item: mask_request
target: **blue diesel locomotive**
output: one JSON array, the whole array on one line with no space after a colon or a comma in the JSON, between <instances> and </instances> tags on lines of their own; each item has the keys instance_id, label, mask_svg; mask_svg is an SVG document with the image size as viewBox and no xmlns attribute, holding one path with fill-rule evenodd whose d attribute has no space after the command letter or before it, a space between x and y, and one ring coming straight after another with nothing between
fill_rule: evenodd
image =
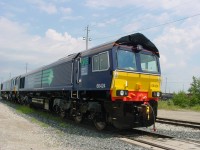
<instances>
[{"instance_id":1,"label":"blue diesel locomotive","mask_svg":"<svg viewBox=\"0 0 200 150\"><path fill-rule=\"evenodd\" d=\"M1 86L1 93L3 98L18 102L19 103L28 104L58 113L62 117L68 116L73 117L75 121L79 123L85 118L91 119L98 130L101 130L105 128L108 123L120 129L149 126L155 123L157 112L157 102L161 94L160 90L161 74L159 59L159 52L155 45L141 33L136 33L122 37L116 41L101 45L79 53L72 54L53 63L23 75L18 76L2 83Z\"/></svg>"}]
</instances>

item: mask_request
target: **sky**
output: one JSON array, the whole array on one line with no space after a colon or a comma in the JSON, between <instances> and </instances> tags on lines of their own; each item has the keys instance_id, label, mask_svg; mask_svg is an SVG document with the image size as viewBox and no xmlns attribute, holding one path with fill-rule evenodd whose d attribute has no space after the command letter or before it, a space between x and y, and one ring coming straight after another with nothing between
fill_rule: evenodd
<instances>
[{"instance_id":1,"label":"sky","mask_svg":"<svg viewBox=\"0 0 200 150\"><path fill-rule=\"evenodd\" d=\"M89 37L92 39L89 42L89 48L117 39L123 36L139 32L143 34L148 38L156 45L160 52L160 60L162 72L162 92L177 92L182 90L187 91L192 81L192 76L200 77L200 1L198 0L122 0L33 0L0 0L0 81L4 81L8 79L26 73L26 68L30 71L53 62L67 55L85 50L86 45L83 39L86 35L86 27L89 26Z\"/></svg>"}]
</instances>

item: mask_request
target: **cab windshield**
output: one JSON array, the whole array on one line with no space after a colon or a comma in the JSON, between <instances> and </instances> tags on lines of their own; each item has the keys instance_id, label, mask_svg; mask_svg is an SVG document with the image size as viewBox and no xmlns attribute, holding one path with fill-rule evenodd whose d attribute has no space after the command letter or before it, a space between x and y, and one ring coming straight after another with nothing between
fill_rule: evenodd
<instances>
[{"instance_id":1,"label":"cab windshield","mask_svg":"<svg viewBox=\"0 0 200 150\"><path fill-rule=\"evenodd\" d=\"M157 73L158 71L157 60L155 55L145 54L140 53L142 54L140 54L141 68L143 72L148 72Z\"/></svg>"},{"instance_id":2,"label":"cab windshield","mask_svg":"<svg viewBox=\"0 0 200 150\"><path fill-rule=\"evenodd\" d=\"M117 54L118 62L118 69L127 70L136 70L136 64L135 53L131 52L132 51L118 50Z\"/></svg>"},{"instance_id":3,"label":"cab windshield","mask_svg":"<svg viewBox=\"0 0 200 150\"><path fill-rule=\"evenodd\" d=\"M137 53L137 56L134 52L125 50L119 50L117 51L118 69L122 70L133 71L137 71L141 70L142 72L157 73L158 73L158 69L157 60L156 56L150 53L149 54L143 53ZM137 59L139 62L136 62L136 57L140 57ZM135 64L137 63L137 65Z\"/></svg>"}]
</instances>

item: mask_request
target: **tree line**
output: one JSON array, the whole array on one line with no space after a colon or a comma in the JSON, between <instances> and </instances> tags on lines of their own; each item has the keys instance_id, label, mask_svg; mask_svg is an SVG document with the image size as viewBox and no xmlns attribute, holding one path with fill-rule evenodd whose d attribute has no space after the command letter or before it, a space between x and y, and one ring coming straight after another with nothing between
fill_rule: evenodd
<instances>
[{"instance_id":1,"label":"tree line","mask_svg":"<svg viewBox=\"0 0 200 150\"><path fill-rule=\"evenodd\" d=\"M191 84L190 83L190 88L188 90L188 95L186 92L182 91L179 92L174 94L173 98L172 99L172 100L174 104L175 105L179 106L183 108L197 106L199 105L200 107L200 78L194 77L193 75L193 80Z\"/></svg>"}]
</instances>

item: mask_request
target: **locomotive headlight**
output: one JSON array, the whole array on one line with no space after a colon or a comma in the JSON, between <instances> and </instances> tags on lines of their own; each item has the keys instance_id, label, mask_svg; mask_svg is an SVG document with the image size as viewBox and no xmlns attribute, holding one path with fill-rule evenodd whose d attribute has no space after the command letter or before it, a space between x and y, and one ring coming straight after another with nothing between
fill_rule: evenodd
<instances>
[{"instance_id":1,"label":"locomotive headlight","mask_svg":"<svg viewBox=\"0 0 200 150\"><path fill-rule=\"evenodd\" d=\"M128 96L128 91L126 90L117 90L116 93L117 96Z\"/></svg>"},{"instance_id":2,"label":"locomotive headlight","mask_svg":"<svg viewBox=\"0 0 200 150\"><path fill-rule=\"evenodd\" d=\"M121 97L122 96L124 95L124 91L122 89L120 92Z\"/></svg>"},{"instance_id":3,"label":"locomotive headlight","mask_svg":"<svg viewBox=\"0 0 200 150\"><path fill-rule=\"evenodd\" d=\"M152 92L152 97L161 97L161 92Z\"/></svg>"}]
</instances>

